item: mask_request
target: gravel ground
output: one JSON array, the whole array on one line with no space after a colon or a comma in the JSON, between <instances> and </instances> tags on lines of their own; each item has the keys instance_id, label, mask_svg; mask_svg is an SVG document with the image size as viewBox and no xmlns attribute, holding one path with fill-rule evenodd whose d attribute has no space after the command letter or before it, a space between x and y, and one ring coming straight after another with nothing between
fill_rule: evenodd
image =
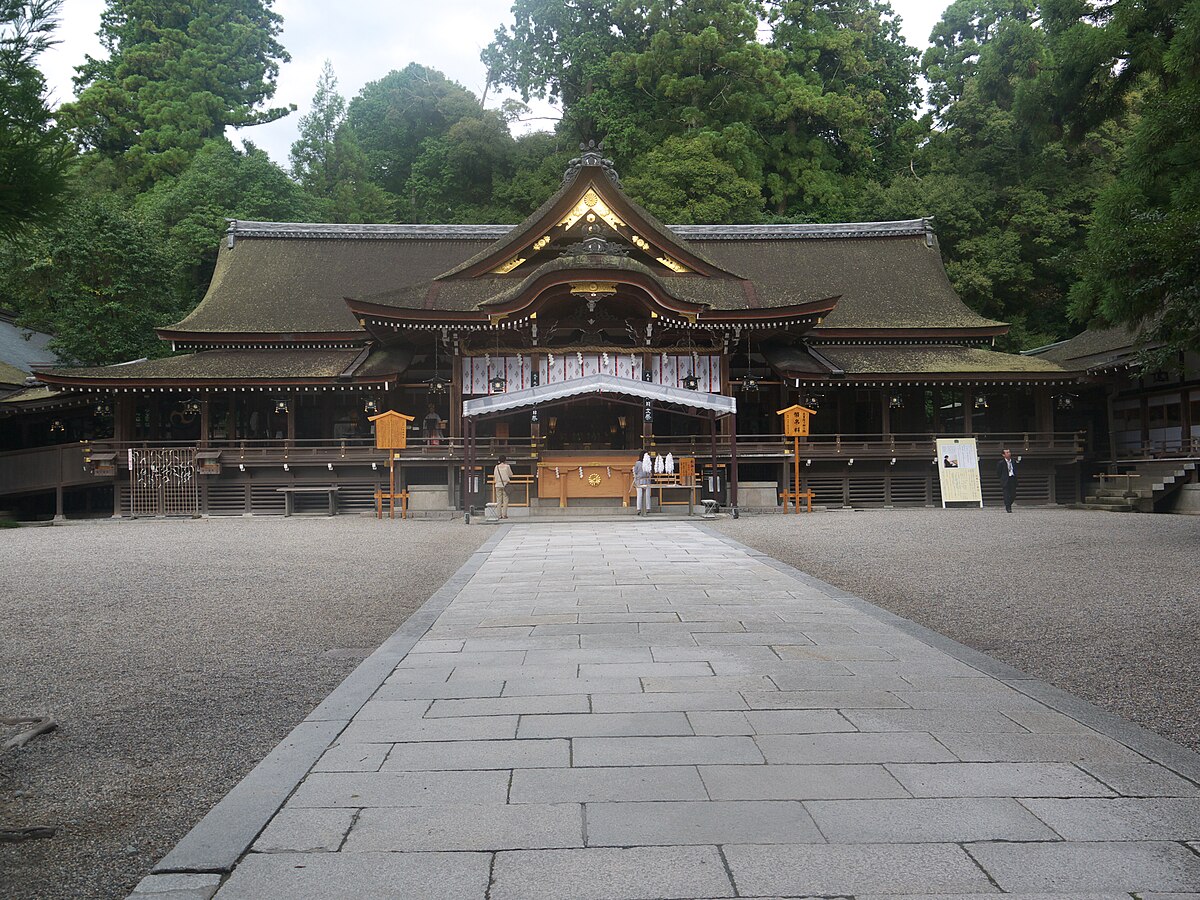
<instances>
[{"instance_id":1,"label":"gravel ground","mask_svg":"<svg viewBox=\"0 0 1200 900\"><path fill-rule=\"evenodd\" d=\"M1200 747L1200 519L1185 516L1117 514L1049 509L1020 509L1009 515L999 510L877 510L723 520L717 528L737 540L1057 686L1198 752Z\"/></svg>"},{"instance_id":2,"label":"gravel ground","mask_svg":"<svg viewBox=\"0 0 1200 900\"><path fill-rule=\"evenodd\" d=\"M295 517L157 522L100 522L0 531L0 715L53 714L61 728L0 757L0 825L60 827L54 838L0 846L0 895L6 899L119 898L364 658L446 580L493 531L451 523Z\"/></svg>"}]
</instances>

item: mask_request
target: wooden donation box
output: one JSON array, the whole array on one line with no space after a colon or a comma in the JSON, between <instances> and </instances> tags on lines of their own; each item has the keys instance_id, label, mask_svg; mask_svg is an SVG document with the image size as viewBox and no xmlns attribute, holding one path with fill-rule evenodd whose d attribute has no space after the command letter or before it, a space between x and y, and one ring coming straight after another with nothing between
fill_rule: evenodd
<instances>
[{"instance_id":1,"label":"wooden donation box","mask_svg":"<svg viewBox=\"0 0 1200 900\"><path fill-rule=\"evenodd\" d=\"M572 499L628 498L632 483L632 470L636 457L597 458L593 456L564 456L542 461L538 465L538 497L542 499L558 499L560 507L566 507Z\"/></svg>"}]
</instances>

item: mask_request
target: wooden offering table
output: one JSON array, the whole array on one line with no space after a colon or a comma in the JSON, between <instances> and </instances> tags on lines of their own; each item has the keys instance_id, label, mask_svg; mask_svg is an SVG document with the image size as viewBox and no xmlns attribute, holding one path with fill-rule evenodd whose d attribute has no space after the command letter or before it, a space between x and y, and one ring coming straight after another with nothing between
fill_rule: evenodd
<instances>
[{"instance_id":1,"label":"wooden offering table","mask_svg":"<svg viewBox=\"0 0 1200 900\"><path fill-rule=\"evenodd\" d=\"M570 499L622 499L622 505L627 507L632 488L632 469L637 457L622 454L615 454L610 457L593 455L552 457L538 463L538 499L558 499L560 507L567 507Z\"/></svg>"}]
</instances>

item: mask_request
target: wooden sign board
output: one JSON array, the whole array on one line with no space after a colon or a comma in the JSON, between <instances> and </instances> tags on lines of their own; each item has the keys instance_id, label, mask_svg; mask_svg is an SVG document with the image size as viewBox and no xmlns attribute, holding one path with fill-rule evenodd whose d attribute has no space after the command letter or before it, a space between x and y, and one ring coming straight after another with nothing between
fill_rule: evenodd
<instances>
[{"instance_id":1,"label":"wooden sign board","mask_svg":"<svg viewBox=\"0 0 1200 900\"><path fill-rule=\"evenodd\" d=\"M784 416L784 436L799 437L807 437L810 433L810 417L816 412L814 410L795 404L787 408L777 411L778 415Z\"/></svg>"},{"instance_id":2,"label":"wooden sign board","mask_svg":"<svg viewBox=\"0 0 1200 900\"><path fill-rule=\"evenodd\" d=\"M391 410L368 418L375 426L375 441L377 449L405 449L407 445L407 435L408 425L416 418Z\"/></svg>"}]
</instances>

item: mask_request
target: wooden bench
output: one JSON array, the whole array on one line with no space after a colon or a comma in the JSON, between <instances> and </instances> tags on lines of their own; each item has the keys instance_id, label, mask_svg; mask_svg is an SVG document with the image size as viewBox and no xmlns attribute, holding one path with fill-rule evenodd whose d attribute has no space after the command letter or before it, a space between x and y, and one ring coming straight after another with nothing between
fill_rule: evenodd
<instances>
[{"instance_id":1,"label":"wooden bench","mask_svg":"<svg viewBox=\"0 0 1200 900\"><path fill-rule=\"evenodd\" d=\"M812 503L814 496L814 492L810 490L806 491L785 491L780 493L779 496L783 503L786 512L789 503L794 502L796 507L796 512L799 513L800 509L800 501L804 499L807 503L807 512L812 513Z\"/></svg>"},{"instance_id":2,"label":"wooden bench","mask_svg":"<svg viewBox=\"0 0 1200 900\"><path fill-rule=\"evenodd\" d=\"M383 502L388 500L389 508L389 518L395 518L395 501L399 499L401 506L401 518L407 518L407 507L410 493L406 490L394 492L377 489L374 494L377 518L383 518Z\"/></svg>"},{"instance_id":3,"label":"wooden bench","mask_svg":"<svg viewBox=\"0 0 1200 900\"><path fill-rule=\"evenodd\" d=\"M328 516L336 516L336 496L340 488L336 486L290 486L277 488L276 491L284 494L285 502L285 517L292 516L294 512L294 495L300 493L324 493L328 495Z\"/></svg>"}]
</instances>

